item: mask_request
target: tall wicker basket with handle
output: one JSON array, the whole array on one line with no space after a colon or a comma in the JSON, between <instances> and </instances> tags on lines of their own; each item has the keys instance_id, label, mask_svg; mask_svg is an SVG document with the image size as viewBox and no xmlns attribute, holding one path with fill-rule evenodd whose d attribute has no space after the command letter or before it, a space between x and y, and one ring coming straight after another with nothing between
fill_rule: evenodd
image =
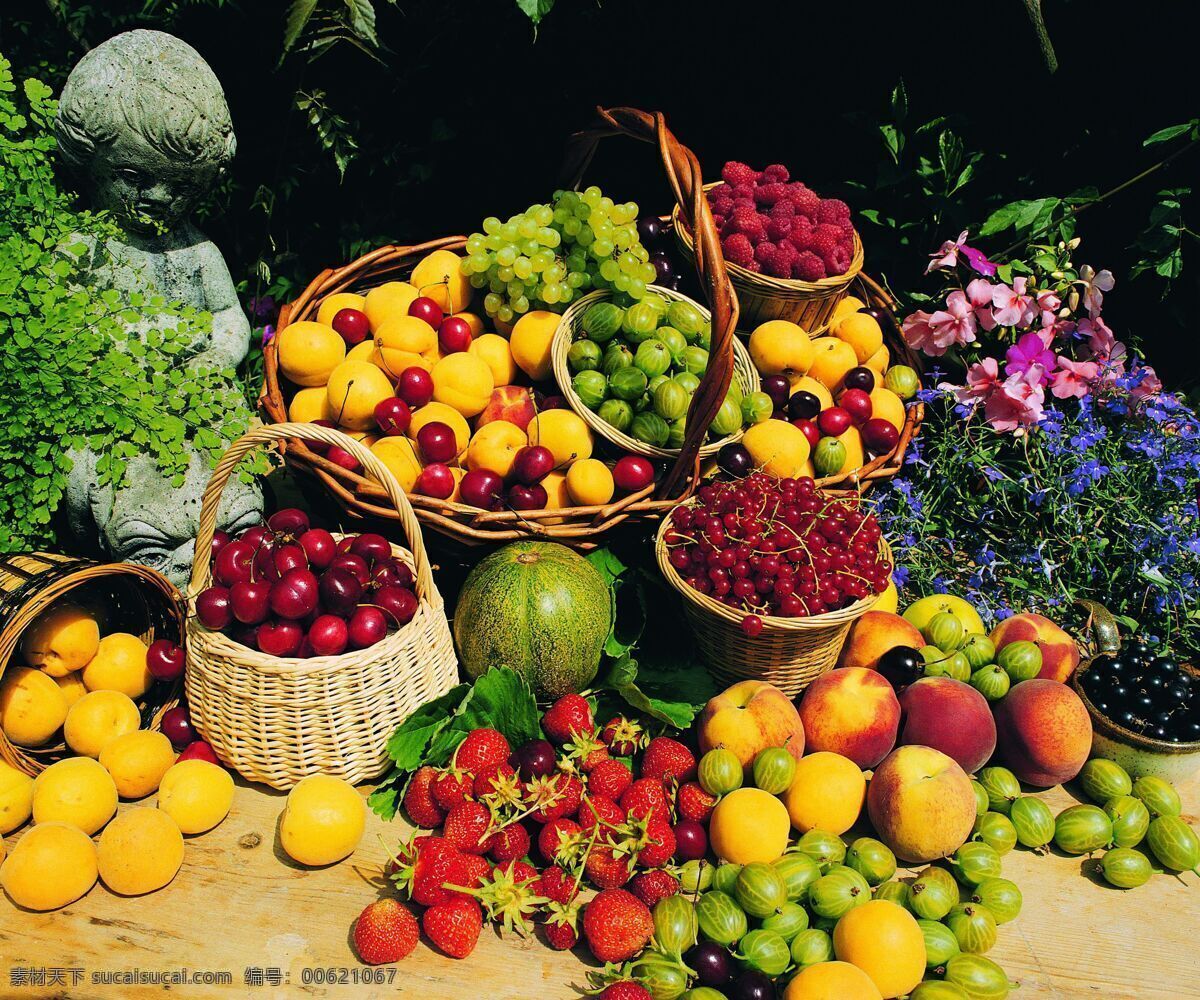
<instances>
[{"instance_id":1,"label":"tall wicker basket with handle","mask_svg":"<svg viewBox=\"0 0 1200 1000\"><path fill-rule=\"evenodd\" d=\"M399 724L420 705L448 691L458 680L457 661L442 599L435 585L419 525L402 489L385 466L368 449L342 433L316 424L284 424L255 428L234 443L219 462L204 494L189 596L194 607L195 597L212 583L210 560L199 555L210 551L221 493L243 457L255 447L285 440L306 440L338 445L355 457L393 503L410 550L393 545L393 554L412 568L419 606L414 619L369 648L314 658L277 658L249 648L189 617L186 685L192 721L221 757L248 779L287 790L308 774L325 773L358 782L379 776L389 766L386 743Z\"/></svg>"}]
</instances>

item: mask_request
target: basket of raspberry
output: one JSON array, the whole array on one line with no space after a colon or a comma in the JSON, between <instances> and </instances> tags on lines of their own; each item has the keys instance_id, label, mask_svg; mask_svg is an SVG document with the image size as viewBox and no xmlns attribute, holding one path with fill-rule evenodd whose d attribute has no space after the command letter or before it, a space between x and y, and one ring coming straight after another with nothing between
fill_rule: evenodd
<instances>
[{"instance_id":1,"label":"basket of raspberry","mask_svg":"<svg viewBox=\"0 0 1200 1000\"><path fill-rule=\"evenodd\" d=\"M839 199L823 199L803 183L791 180L786 166L773 163L760 172L736 160L724 164L721 181L704 186L718 232L729 275L738 296L742 319L750 327L774 318L793 321L815 336L825 330L835 309L862 269L864 256L861 240L851 222L849 206ZM694 239L685 221L676 212L674 230L681 246L690 253Z\"/></svg>"},{"instance_id":2,"label":"basket of raspberry","mask_svg":"<svg viewBox=\"0 0 1200 1000\"><path fill-rule=\"evenodd\" d=\"M255 428L234 442L217 465L203 497L189 595L193 612L187 622L186 686L192 722L221 758L250 780L287 790L308 775L322 772L356 782L378 777L390 764L386 743L396 727L421 705L446 693L458 680L458 665L442 598L436 586L417 520L401 487L385 464L360 443L337 430L311 424L286 423ZM224 485L251 449L294 438L344 449L384 488L411 548L406 550L375 533L342 536L311 525L307 513L285 508L233 539L213 531Z\"/></svg>"},{"instance_id":3,"label":"basket of raspberry","mask_svg":"<svg viewBox=\"0 0 1200 1000\"><path fill-rule=\"evenodd\" d=\"M892 553L875 517L862 509L859 496L823 494L809 477L774 476L769 468L738 479L709 482L664 520L656 537L656 558L663 576L682 595L685 614L710 672L724 684L750 679L767 681L794 697L818 676L834 666L851 624L874 605L891 581Z\"/></svg>"}]
</instances>

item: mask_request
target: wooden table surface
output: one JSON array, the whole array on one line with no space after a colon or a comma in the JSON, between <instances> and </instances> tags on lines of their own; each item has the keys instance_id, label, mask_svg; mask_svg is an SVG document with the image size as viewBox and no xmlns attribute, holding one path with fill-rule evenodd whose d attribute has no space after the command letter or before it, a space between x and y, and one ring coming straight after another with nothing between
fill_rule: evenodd
<instances>
[{"instance_id":1,"label":"wooden table surface","mask_svg":"<svg viewBox=\"0 0 1200 1000\"><path fill-rule=\"evenodd\" d=\"M580 996L587 966L577 954L556 953L536 941L503 940L486 927L476 952L463 962L445 958L424 943L400 965L374 969L358 964L349 944L349 929L359 911L378 895L385 847L404 831L400 820L390 826L372 815L359 850L347 861L326 869L306 870L292 863L277 845L276 826L284 795L239 783L230 817L214 831L189 839L182 871L165 890L139 898L116 897L99 884L85 898L62 910L44 915L22 911L0 894L0 997L135 998L163 992L163 985L137 985L113 976L209 972L224 976L224 984L203 985L195 979L168 988L185 998L413 996L429 1000L567 998ZM1022 888L1025 909L1016 921L1003 926L991 956L1021 985L1014 999L1094 997L1110 1000L1172 1000L1200 996L1200 879L1157 875L1145 886L1127 893L1106 887L1082 875L1083 859L1017 850L1005 856L1004 873ZM1042 794L1055 812L1074 801L1067 791L1056 789ZM1184 790L1187 818L1195 823L1200 783ZM10 850L20 831L6 839Z\"/></svg>"}]
</instances>

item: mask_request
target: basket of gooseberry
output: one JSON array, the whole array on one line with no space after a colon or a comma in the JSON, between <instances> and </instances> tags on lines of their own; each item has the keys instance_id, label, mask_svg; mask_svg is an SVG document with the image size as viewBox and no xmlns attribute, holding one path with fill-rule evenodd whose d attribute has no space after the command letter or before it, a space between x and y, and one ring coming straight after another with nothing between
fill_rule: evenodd
<instances>
[{"instance_id":1,"label":"basket of gooseberry","mask_svg":"<svg viewBox=\"0 0 1200 1000\"><path fill-rule=\"evenodd\" d=\"M685 613L710 672L725 684L748 679L767 681L794 697L816 677L833 667L852 623L873 606L891 581L892 553L875 516L862 508L860 496L819 491L811 477L777 477L760 469L741 478L708 482L664 519L656 537L656 557L663 576L682 596Z\"/></svg>"}]
</instances>

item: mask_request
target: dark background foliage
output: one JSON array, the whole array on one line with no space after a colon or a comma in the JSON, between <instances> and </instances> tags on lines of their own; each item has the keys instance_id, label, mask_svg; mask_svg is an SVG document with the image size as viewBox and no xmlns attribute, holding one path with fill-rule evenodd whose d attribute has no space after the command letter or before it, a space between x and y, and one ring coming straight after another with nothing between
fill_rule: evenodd
<instances>
[{"instance_id":1,"label":"dark background foliage","mask_svg":"<svg viewBox=\"0 0 1200 1000\"><path fill-rule=\"evenodd\" d=\"M1047 72L1023 3L879 4L769 2L721 6L674 0L563 0L536 26L508 0L375 0L373 34L346 17L360 2L324 0L284 55L287 3L270 0L21 0L3 18L0 45L20 75L39 75L57 89L84 49L129 26L162 27L192 43L225 84L240 144L233 170L206 210L205 228L224 250L247 295L269 291L284 297L318 271L383 242L410 242L475 228L485 214L508 214L547 197L555 182L564 139L600 103L660 109L714 177L725 159L784 163L822 193L843 193L856 211L875 209L880 225L861 220L869 265L899 291L917 290L927 252L1006 202L1112 188L1189 143L1188 135L1147 148L1143 139L1200 113L1193 38L1179 19L1186 6L1174 0L1146 0L1134 7L1081 0L1046 0L1045 17L1060 60L1057 74ZM1179 267L1196 245L1185 224L1191 193L1160 200L1160 190L1188 189L1200 159L1193 146L1157 173L1085 212L1077 227L1085 242L1077 258L1114 271L1120 285L1105 313L1120 335L1140 341L1170 385L1193 388L1198 380L1192 314L1200 268ZM633 197L646 209L667 210L669 193L649 148L609 142L588 177L620 199ZM904 150L893 159L881 131L897 116L893 90L903 79L908 113L891 134ZM1018 236L1011 230L973 242L997 252Z\"/></svg>"}]
</instances>

